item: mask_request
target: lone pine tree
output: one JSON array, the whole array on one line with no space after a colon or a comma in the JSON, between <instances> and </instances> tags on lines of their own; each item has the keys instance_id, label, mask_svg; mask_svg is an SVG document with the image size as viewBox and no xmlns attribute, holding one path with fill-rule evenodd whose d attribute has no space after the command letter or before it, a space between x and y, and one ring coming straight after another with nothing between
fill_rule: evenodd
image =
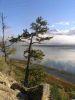
<instances>
[{"instance_id":1,"label":"lone pine tree","mask_svg":"<svg viewBox=\"0 0 75 100\"><path fill-rule=\"evenodd\" d=\"M32 30L28 31L28 29L23 30L23 31L22 35L19 35L18 38L13 38L9 41L13 42L17 42L19 40L20 41L24 39L24 40L28 40L29 42L28 47L24 52L24 57L27 58L27 65L25 73L25 77L24 84L26 86L28 86L29 73L29 69L30 63L32 59L35 60L42 60L44 55L44 53L40 50L39 49L37 50L32 48L32 45L36 43L40 43L45 40L49 40L53 37L44 36L44 34L46 34L48 30L47 24L48 26L46 19L45 21L42 17L38 17L35 22L34 22L30 25L30 29Z\"/></svg>"}]
</instances>

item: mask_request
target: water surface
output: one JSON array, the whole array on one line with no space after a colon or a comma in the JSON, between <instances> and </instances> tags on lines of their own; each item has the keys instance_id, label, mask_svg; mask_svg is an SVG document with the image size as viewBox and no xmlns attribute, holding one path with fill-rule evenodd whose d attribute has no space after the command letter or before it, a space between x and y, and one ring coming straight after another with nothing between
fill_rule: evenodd
<instances>
[{"instance_id":1,"label":"water surface","mask_svg":"<svg viewBox=\"0 0 75 100\"><path fill-rule=\"evenodd\" d=\"M75 73L75 46L70 46L72 45L66 46L68 45L64 46L47 46L43 45L45 46L33 46L33 48L38 49L40 49L44 52L45 56L41 63L42 64L46 65L47 67L51 67L50 66L54 68L56 68L60 70L64 70L72 73ZM20 44L15 44L14 46L16 49L16 54L12 57L15 58L20 59L24 59L23 52L27 47L28 46L24 46Z\"/></svg>"}]
</instances>

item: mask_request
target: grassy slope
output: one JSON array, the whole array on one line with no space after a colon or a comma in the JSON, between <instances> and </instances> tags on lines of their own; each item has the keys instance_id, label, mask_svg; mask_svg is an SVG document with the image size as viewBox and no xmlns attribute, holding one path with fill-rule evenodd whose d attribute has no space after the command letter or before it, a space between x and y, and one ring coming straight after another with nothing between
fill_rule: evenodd
<instances>
[{"instance_id":1,"label":"grassy slope","mask_svg":"<svg viewBox=\"0 0 75 100\"><path fill-rule=\"evenodd\" d=\"M16 79L16 80L20 82L23 81L24 77L24 70L26 63L26 62L19 60L10 60L10 63L6 64L5 62L4 64L4 58L2 57L0 57L0 71L1 71L7 74L12 74L10 75ZM52 75L47 74L46 82L48 82L50 84L56 84L60 87L64 87L66 89L72 88L75 89L75 85L64 80L56 77ZM36 68L38 66L37 64ZM41 64L40 67L42 67Z\"/></svg>"},{"instance_id":2,"label":"grassy slope","mask_svg":"<svg viewBox=\"0 0 75 100\"><path fill-rule=\"evenodd\" d=\"M62 97L66 98L71 97L69 98L74 98L75 100L75 85L68 82L62 79L60 79L55 76L51 75L47 73L45 74L47 75L45 81L45 82L49 83L53 88L55 84L58 88L58 90L57 88L55 93L55 87L53 91L52 89L53 92L52 95L56 98L55 96L57 92L57 94L59 93L57 91L59 91L60 96L61 94L61 98L64 98ZM25 69L24 69L26 65L26 62L19 60L12 60L8 61L11 62L7 64L4 62L4 58L2 57L0 57L0 71L5 73L9 75L10 75L19 82L21 82L25 79L24 78ZM38 66L42 67L44 66L38 65L34 65L35 67L39 67ZM62 100L67 100L69 99L59 99Z\"/></svg>"}]
</instances>

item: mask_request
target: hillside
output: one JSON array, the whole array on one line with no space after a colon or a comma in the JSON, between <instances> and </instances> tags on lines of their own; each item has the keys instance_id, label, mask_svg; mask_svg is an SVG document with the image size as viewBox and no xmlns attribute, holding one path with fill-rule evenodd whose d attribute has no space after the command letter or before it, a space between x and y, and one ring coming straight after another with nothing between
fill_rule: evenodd
<instances>
[{"instance_id":1,"label":"hillside","mask_svg":"<svg viewBox=\"0 0 75 100\"><path fill-rule=\"evenodd\" d=\"M57 77L53 75L51 75L45 72L45 69L40 68L44 66L38 65L32 65L35 66L30 68L31 71L29 80L30 80L29 82L30 88L32 87L39 86L39 84L44 83L48 83L50 86L50 99L53 100L64 100L75 99L75 85L69 82ZM2 72L1 75L2 78L0 78L0 85L1 83L0 87L1 85L0 91L1 91L0 93L4 93L3 91L8 88L8 91L12 91L13 91L11 95L11 92L10 93L10 97L12 98L13 95L13 98L15 98L14 100L17 100L16 97L16 96L19 92L23 92L23 90L25 94L27 89L24 86L23 88L23 84L25 69L24 70L26 63L26 62L18 60L12 60L8 61L7 65L4 61L4 58L2 57L0 57L0 71ZM41 92L42 94L42 87L38 88L40 87L37 88L32 90L31 89L29 90L31 91L27 92L30 96L31 98L33 94L40 93ZM15 91L11 89L10 88L12 84L14 84L13 87L16 89L16 88L19 89ZM31 99L34 100L41 100L39 99ZM5 99L8 100L13 100L13 99ZM38 90L40 92L35 92ZM18 83L19 84L15 84L13 83ZM2 87L4 87L3 89L2 91ZM7 93L4 94L7 95ZM0 96L3 97L3 95ZM21 99L17 99L19 100L21 100ZM10 75L10 79L9 77ZM36 78L37 76L37 80ZM37 94L39 95L41 94ZM39 97L41 96L37 96ZM4 100L3 98L2 100Z\"/></svg>"}]
</instances>

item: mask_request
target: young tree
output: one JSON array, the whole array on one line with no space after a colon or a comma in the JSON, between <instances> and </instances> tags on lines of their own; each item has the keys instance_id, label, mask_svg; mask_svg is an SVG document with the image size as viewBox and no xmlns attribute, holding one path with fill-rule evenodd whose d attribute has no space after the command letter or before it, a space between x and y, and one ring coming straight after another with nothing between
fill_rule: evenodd
<instances>
[{"instance_id":1,"label":"young tree","mask_svg":"<svg viewBox=\"0 0 75 100\"><path fill-rule=\"evenodd\" d=\"M3 52L5 60L6 63L7 61L7 59L8 55L12 54L15 50L14 48L10 48L10 46L13 44L6 45L5 34L5 32L6 26L4 22L5 16L4 18L3 14L2 12L1 17L2 29L2 41L0 45L1 49L0 48L1 52Z\"/></svg>"},{"instance_id":2,"label":"young tree","mask_svg":"<svg viewBox=\"0 0 75 100\"><path fill-rule=\"evenodd\" d=\"M44 37L44 34L47 33L48 29L47 25L47 21L45 19L44 21L42 17L38 17L34 23L32 23L30 28L30 30L31 28L30 33L27 29L23 30L23 34L19 36L17 37L19 38L13 38L9 41L13 42L21 39L22 41L24 39L25 41L25 39L29 41L29 46L28 47L24 52L24 57L28 58L27 59L27 65L25 73L25 77L24 84L26 86L28 86L29 72L30 61L33 59L36 60L41 59L39 60L43 59L44 54L43 53L41 50L38 50L32 49L32 45L35 43L41 43L42 41L51 39L53 37Z\"/></svg>"}]
</instances>

